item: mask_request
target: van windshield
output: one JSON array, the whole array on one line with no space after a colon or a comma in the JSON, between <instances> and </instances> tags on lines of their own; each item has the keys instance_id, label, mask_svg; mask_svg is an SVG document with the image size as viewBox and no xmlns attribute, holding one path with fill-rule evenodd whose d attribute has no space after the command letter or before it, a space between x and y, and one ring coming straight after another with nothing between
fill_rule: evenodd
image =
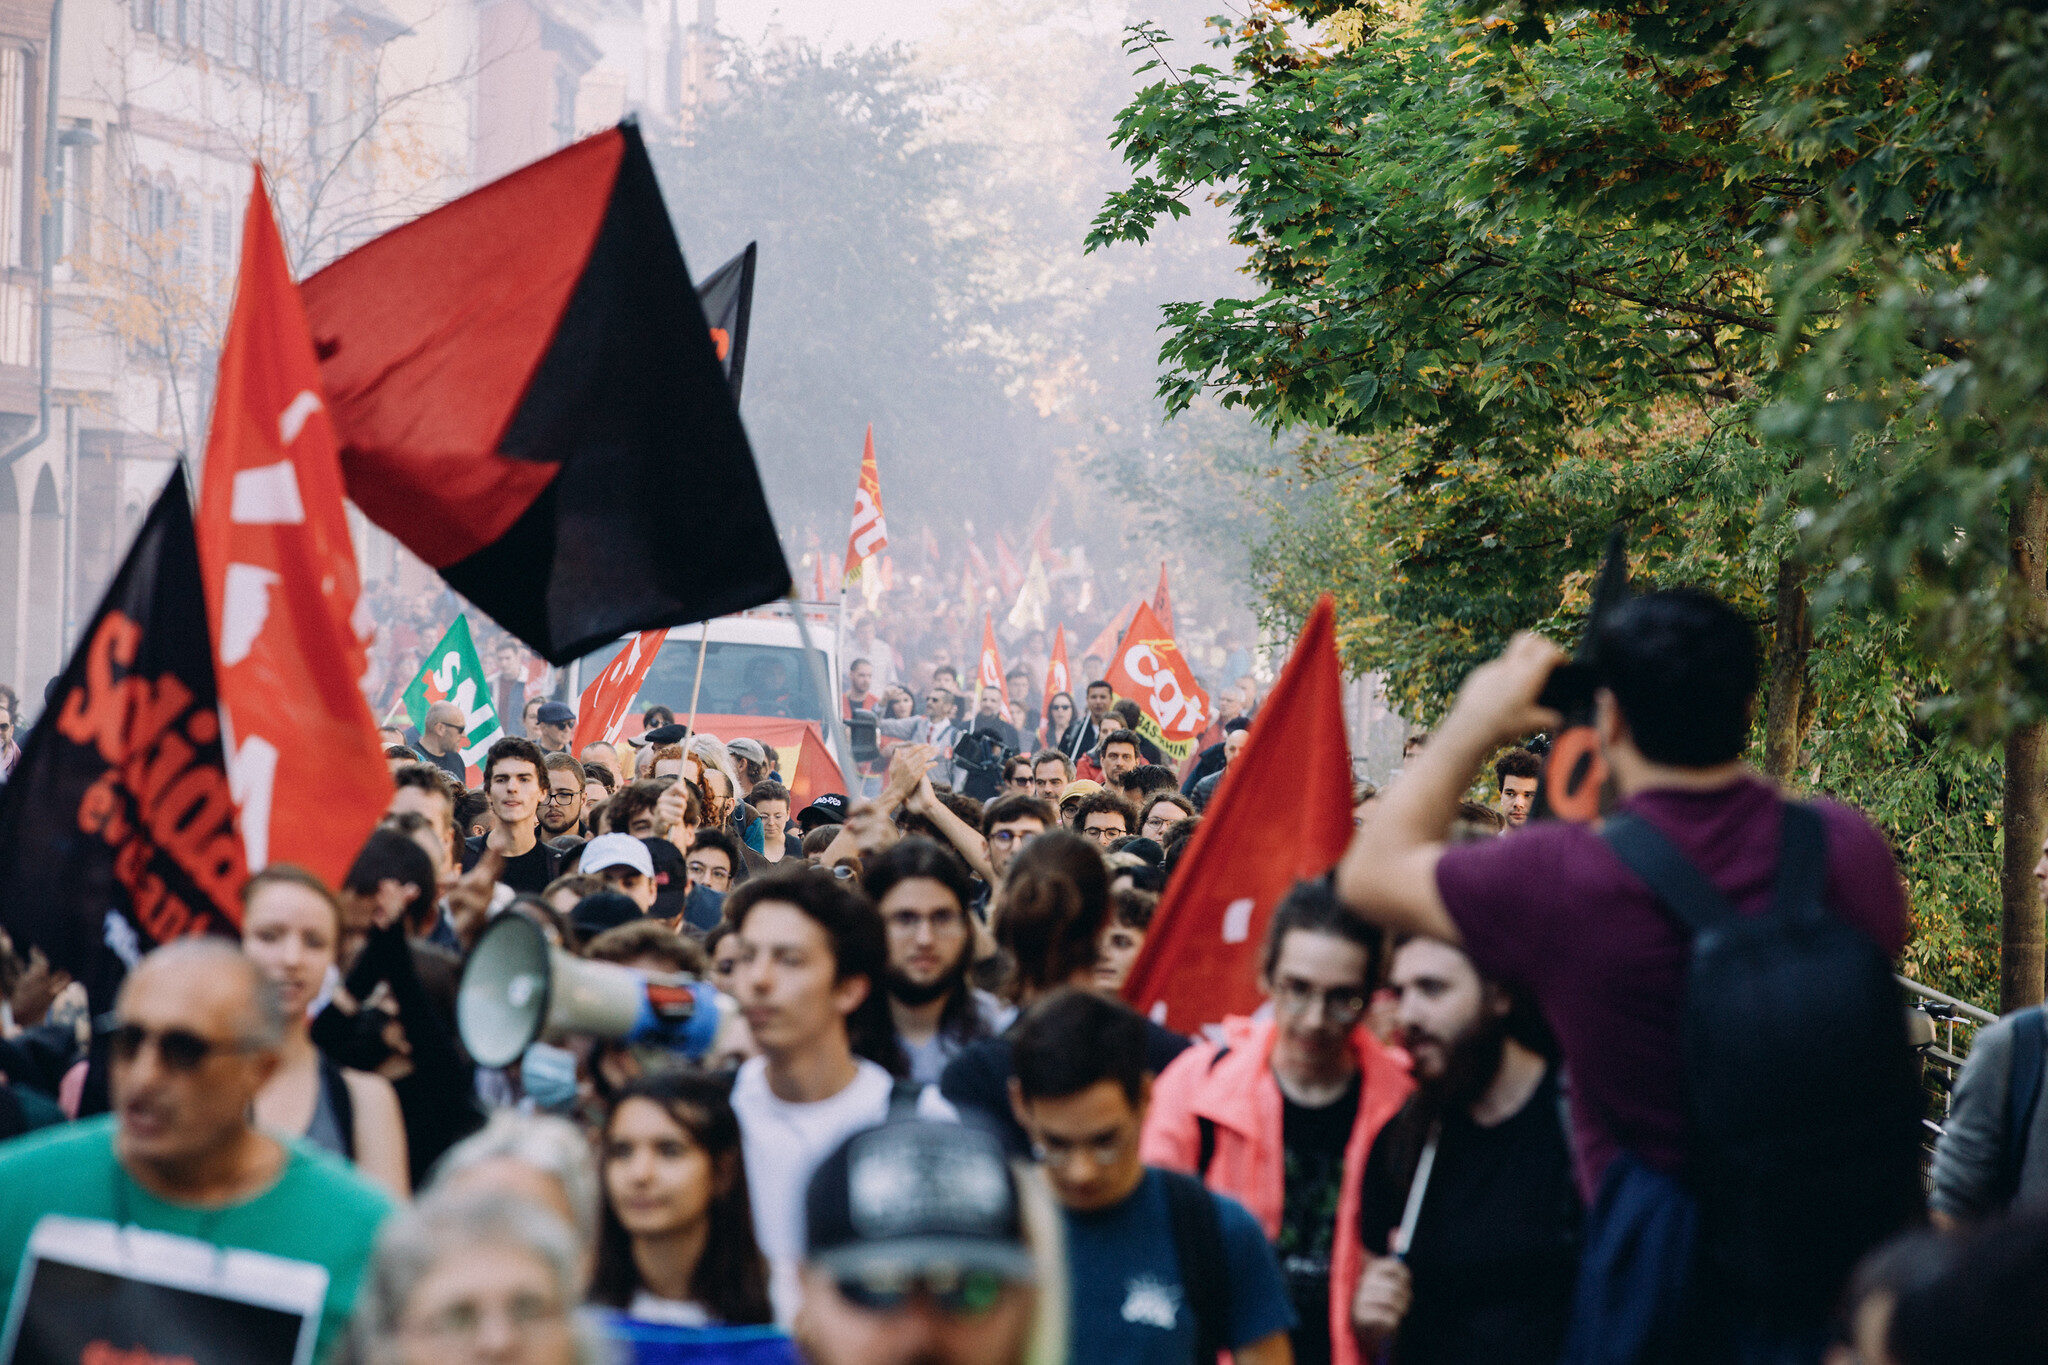
<instances>
[{"instance_id":1,"label":"van windshield","mask_svg":"<svg viewBox=\"0 0 2048 1365\"><path fill-rule=\"evenodd\" d=\"M827 723L829 713L817 687L826 667L824 653L812 650L815 670L806 668L800 648L774 645L711 642L705 647L702 684L695 709L702 714L789 717ZM642 712L655 703L668 706L681 721L689 716L698 656L698 643L693 640L673 640L666 642L649 670L633 710Z\"/></svg>"}]
</instances>

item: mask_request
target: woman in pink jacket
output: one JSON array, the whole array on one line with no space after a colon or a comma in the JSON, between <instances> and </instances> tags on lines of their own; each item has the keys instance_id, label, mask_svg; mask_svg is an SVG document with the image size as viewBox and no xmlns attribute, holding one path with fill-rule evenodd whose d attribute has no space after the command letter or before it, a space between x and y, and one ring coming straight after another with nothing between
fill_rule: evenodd
<instances>
[{"instance_id":1,"label":"woman in pink jacket","mask_svg":"<svg viewBox=\"0 0 2048 1365\"><path fill-rule=\"evenodd\" d=\"M1271 1001L1271 1017L1226 1019L1221 1040L1190 1047L1157 1077L1140 1143L1145 1163L1201 1176L1209 1188L1237 1199L1258 1219L1275 1248L1300 1320L1292 1336L1295 1365L1363 1365L1350 1325L1350 1301L1364 1260L1357 1227L1358 1191L1374 1136L1414 1089L1403 1060L1377 1042L1361 1023L1380 967L1380 936L1338 905L1325 882L1298 884L1274 913L1263 951L1262 984Z\"/></svg>"}]
</instances>

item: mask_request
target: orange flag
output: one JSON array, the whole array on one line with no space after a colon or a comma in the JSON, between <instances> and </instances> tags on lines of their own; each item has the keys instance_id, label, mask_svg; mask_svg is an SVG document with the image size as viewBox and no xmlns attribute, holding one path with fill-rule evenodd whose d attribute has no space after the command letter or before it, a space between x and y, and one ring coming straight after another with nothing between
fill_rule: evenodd
<instances>
[{"instance_id":1,"label":"orange flag","mask_svg":"<svg viewBox=\"0 0 2048 1365\"><path fill-rule=\"evenodd\" d=\"M1083 659L1092 656L1107 660L1115 649L1136 609L1143 599L1134 599L1110 619L1098 635L1083 652Z\"/></svg>"},{"instance_id":2,"label":"orange flag","mask_svg":"<svg viewBox=\"0 0 2048 1365\"><path fill-rule=\"evenodd\" d=\"M1175 634L1175 625L1168 584L1166 563L1162 561L1159 580L1152 602L1152 609L1169 635Z\"/></svg>"},{"instance_id":3,"label":"orange flag","mask_svg":"<svg viewBox=\"0 0 2048 1365\"><path fill-rule=\"evenodd\" d=\"M238 287L220 364L196 525L231 783L250 870L275 862L297 863L336 885L388 804L392 787L376 724L360 690L371 633L344 511L337 439L327 410L306 314L291 277L259 169L246 211Z\"/></svg>"},{"instance_id":4,"label":"orange flag","mask_svg":"<svg viewBox=\"0 0 2048 1365\"><path fill-rule=\"evenodd\" d=\"M657 628L636 634L582 692L570 752L579 754L586 745L600 741L616 744L622 734L624 721L667 635L667 628Z\"/></svg>"},{"instance_id":5,"label":"orange flag","mask_svg":"<svg viewBox=\"0 0 2048 1365\"><path fill-rule=\"evenodd\" d=\"M1062 623L1057 627L1044 692L1048 705L1052 696L1059 692L1071 693L1073 689L1064 627Z\"/></svg>"},{"instance_id":6,"label":"orange flag","mask_svg":"<svg viewBox=\"0 0 2048 1365\"><path fill-rule=\"evenodd\" d=\"M1176 761L1184 761L1211 720L1210 699L1195 679L1170 632L1164 627L1148 604L1139 602L1131 626L1109 662L1104 676L1119 697L1135 699L1141 712L1139 733Z\"/></svg>"},{"instance_id":7,"label":"orange flag","mask_svg":"<svg viewBox=\"0 0 2048 1365\"><path fill-rule=\"evenodd\" d=\"M1343 853L1352 835L1351 777L1332 600L1326 593L1314 608L1269 698L1259 712L1240 758L1230 765L1153 918L1149 933L1122 991L1127 1001L1170 1029L1187 1034L1232 1014L1249 1015L1261 1005L1258 956L1272 909L1295 881L1325 874Z\"/></svg>"},{"instance_id":8,"label":"orange flag","mask_svg":"<svg viewBox=\"0 0 2048 1365\"><path fill-rule=\"evenodd\" d=\"M985 612L984 630L978 666L978 688L996 687L1001 691L1003 704L1006 714L1009 701L1006 682L1000 662L992 622L992 613Z\"/></svg>"},{"instance_id":9,"label":"orange flag","mask_svg":"<svg viewBox=\"0 0 2048 1365\"><path fill-rule=\"evenodd\" d=\"M860 579L866 561L877 554L889 544L882 505L871 423L867 430L845 560L843 584L850 586Z\"/></svg>"}]
</instances>

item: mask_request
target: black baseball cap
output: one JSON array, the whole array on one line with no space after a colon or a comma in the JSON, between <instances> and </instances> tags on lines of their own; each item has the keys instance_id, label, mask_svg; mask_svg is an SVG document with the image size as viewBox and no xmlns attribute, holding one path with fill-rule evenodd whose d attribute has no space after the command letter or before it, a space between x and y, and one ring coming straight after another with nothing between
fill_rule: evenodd
<instances>
[{"instance_id":1,"label":"black baseball cap","mask_svg":"<svg viewBox=\"0 0 2048 1365\"><path fill-rule=\"evenodd\" d=\"M609 929L644 918L644 913L638 904L622 893L614 890L606 890L591 893L579 900L570 912L569 921L578 934L586 940Z\"/></svg>"},{"instance_id":2,"label":"black baseball cap","mask_svg":"<svg viewBox=\"0 0 2048 1365\"><path fill-rule=\"evenodd\" d=\"M538 723L553 725L572 725L576 719L574 711L566 705L558 701L548 701L539 709L535 717Z\"/></svg>"},{"instance_id":3,"label":"black baseball cap","mask_svg":"<svg viewBox=\"0 0 2048 1365\"><path fill-rule=\"evenodd\" d=\"M690 733L689 727L680 723L676 723L652 729L630 739L629 744L636 748L651 745L662 747L672 744L679 744L689 737Z\"/></svg>"},{"instance_id":4,"label":"black baseball cap","mask_svg":"<svg viewBox=\"0 0 2048 1365\"><path fill-rule=\"evenodd\" d=\"M1031 1282L1036 1272L1023 1234L1018 1191L998 1137L974 1126L905 1118L854 1134L820 1165L811 1178L806 1197L806 1262L831 1274L916 1274L938 1269L993 1272L1012 1282Z\"/></svg>"},{"instance_id":5,"label":"black baseball cap","mask_svg":"<svg viewBox=\"0 0 2048 1365\"><path fill-rule=\"evenodd\" d=\"M848 799L844 794L829 792L819 796L797 816L797 823L800 830L807 833L814 828L824 825L843 823L848 809Z\"/></svg>"}]
</instances>

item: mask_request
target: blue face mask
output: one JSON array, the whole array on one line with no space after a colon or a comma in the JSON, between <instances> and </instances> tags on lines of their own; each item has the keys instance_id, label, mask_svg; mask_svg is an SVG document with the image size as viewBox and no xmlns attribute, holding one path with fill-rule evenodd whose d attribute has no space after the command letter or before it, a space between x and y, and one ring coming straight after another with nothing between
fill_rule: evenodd
<instances>
[{"instance_id":1,"label":"blue face mask","mask_svg":"<svg viewBox=\"0 0 2048 1365\"><path fill-rule=\"evenodd\" d=\"M554 1113L566 1113L573 1109L578 1096L577 1077L577 1059L574 1053L537 1041L528 1047L520 1062L520 1081L525 1094L539 1110Z\"/></svg>"},{"instance_id":2,"label":"blue face mask","mask_svg":"<svg viewBox=\"0 0 2048 1365\"><path fill-rule=\"evenodd\" d=\"M691 889L685 900L684 920L689 925L703 932L708 932L722 921L726 893L701 885Z\"/></svg>"}]
</instances>

